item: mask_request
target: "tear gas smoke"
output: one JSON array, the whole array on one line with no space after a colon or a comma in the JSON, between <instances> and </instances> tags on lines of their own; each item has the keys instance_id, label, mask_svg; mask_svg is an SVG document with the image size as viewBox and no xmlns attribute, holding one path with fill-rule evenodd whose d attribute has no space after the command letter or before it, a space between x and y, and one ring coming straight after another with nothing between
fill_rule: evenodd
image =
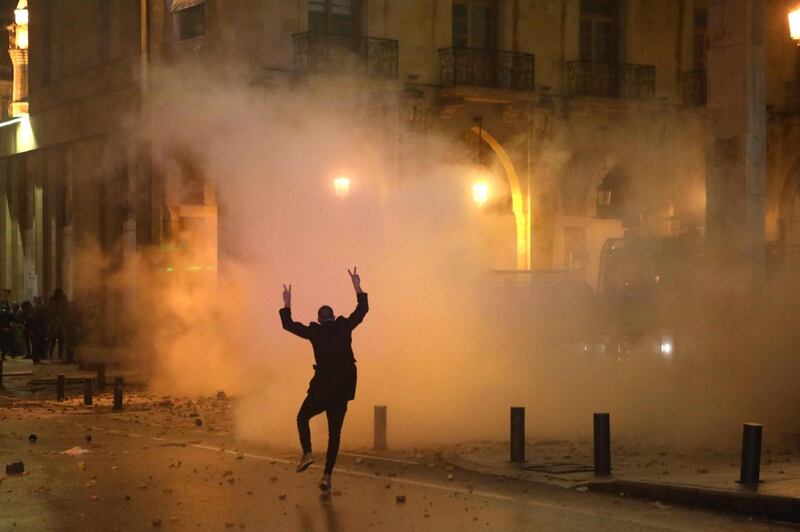
<instances>
[{"instance_id":1,"label":"tear gas smoke","mask_svg":"<svg viewBox=\"0 0 800 532\"><path fill-rule=\"evenodd\" d=\"M745 417L787 425L789 405L796 404L797 392L790 376L797 372L793 333L777 338L769 353L755 349L768 320L749 314L737 317L737 330L732 330L723 305L706 304L685 309L685 324L699 341L688 360L670 347L673 363L660 359L618 361L615 357L591 357L574 346L585 342L598 317L590 289L569 276L527 278L491 273L492 249L514 250L515 233L492 230L494 218L507 230L509 218L490 216L472 202L472 164L452 164L463 141L443 135L403 135L397 101L389 94L380 101L328 92L226 85L190 91L192 77L153 73L160 86L150 101L151 115L140 131L143 139L162 148L156 166L167 165L172 153L181 153L215 187L219 211L219 284L187 275L165 275L159 259L143 255L137 262L137 308L127 312L139 342L152 346L155 390L192 395L224 389L238 395L237 430L240 438L296 446L294 417L305 393L313 361L310 345L280 329L281 284L293 284L293 314L298 321L314 320L318 306L329 303L337 314L348 314L356 303L345 269L358 264L372 310L353 337L359 373L357 399L350 406L343 436L345 446L370 443L372 405L388 404L392 445L414 445L506 437L509 405L527 406L529 437L569 437L589 434L592 411L611 411L616 432L680 441L706 440L723 433L734 436ZM607 149L621 159L632 145L638 151L633 158L645 166L663 162L666 152L656 130L648 138L648 117L606 127L600 133L573 135L566 126L538 149L534 183L551 196L572 185L583 152ZM702 143L695 142L698 128L678 123L673 133L677 144L696 147L677 166L689 160L702 161ZM191 264L215 245L202 231L185 239L183 263ZM343 174L350 178L348 194L337 194L333 179ZM775 303L768 312L783 312L789 306ZM664 200L664 185L653 193ZM121 285L124 274L107 282ZM325 429L313 433L324 441ZM709 283L718 292L729 290Z\"/></svg>"}]
</instances>

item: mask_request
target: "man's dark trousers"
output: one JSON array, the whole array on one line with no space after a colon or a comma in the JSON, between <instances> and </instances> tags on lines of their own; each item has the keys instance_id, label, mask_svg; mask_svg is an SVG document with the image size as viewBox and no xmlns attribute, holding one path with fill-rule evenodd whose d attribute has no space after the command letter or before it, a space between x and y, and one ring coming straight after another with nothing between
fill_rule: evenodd
<instances>
[{"instance_id":1,"label":"man's dark trousers","mask_svg":"<svg viewBox=\"0 0 800 532\"><path fill-rule=\"evenodd\" d=\"M297 416L297 424L303 453L312 453L311 438L309 423L310 419L325 411L328 423L328 444L325 469L325 474L332 474L339 448L342 428L347 408L348 401L343 399L335 400L326 400L320 397L315 397L308 395L302 404Z\"/></svg>"}]
</instances>

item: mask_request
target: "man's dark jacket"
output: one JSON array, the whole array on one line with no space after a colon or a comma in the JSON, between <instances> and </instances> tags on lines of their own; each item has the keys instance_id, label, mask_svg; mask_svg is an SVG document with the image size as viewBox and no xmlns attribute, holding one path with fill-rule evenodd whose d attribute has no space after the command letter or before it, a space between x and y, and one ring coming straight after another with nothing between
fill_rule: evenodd
<instances>
[{"instance_id":1,"label":"man's dark jacket","mask_svg":"<svg viewBox=\"0 0 800 532\"><path fill-rule=\"evenodd\" d=\"M353 329L361 323L368 311L368 298L366 293L357 293L357 308L347 317L340 316L335 319L321 323L312 322L307 326L292 320L291 308L283 308L279 311L283 328L288 331L302 338L308 339L312 344L316 363L314 367L315 373L309 385L308 395L321 400L333 402L354 399L355 395L357 376L354 354L351 345Z\"/></svg>"}]
</instances>

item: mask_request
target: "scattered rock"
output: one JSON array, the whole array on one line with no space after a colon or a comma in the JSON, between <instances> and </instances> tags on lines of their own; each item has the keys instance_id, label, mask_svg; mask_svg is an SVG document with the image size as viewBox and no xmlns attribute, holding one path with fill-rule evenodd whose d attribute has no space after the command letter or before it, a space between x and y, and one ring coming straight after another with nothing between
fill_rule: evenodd
<instances>
[{"instance_id":1,"label":"scattered rock","mask_svg":"<svg viewBox=\"0 0 800 532\"><path fill-rule=\"evenodd\" d=\"M35 444L37 442L38 438L38 436L37 435L32 433L28 436L28 440L31 444Z\"/></svg>"},{"instance_id":2,"label":"scattered rock","mask_svg":"<svg viewBox=\"0 0 800 532\"><path fill-rule=\"evenodd\" d=\"M652 505L662 510L666 510L670 508L670 506L663 503L659 501L655 501Z\"/></svg>"},{"instance_id":3,"label":"scattered rock","mask_svg":"<svg viewBox=\"0 0 800 532\"><path fill-rule=\"evenodd\" d=\"M70 456L79 456L85 454L91 453L91 451L78 446L60 452L59 454Z\"/></svg>"},{"instance_id":4,"label":"scattered rock","mask_svg":"<svg viewBox=\"0 0 800 532\"><path fill-rule=\"evenodd\" d=\"M705 468L701 468L697 470L698 475L699 474L707 474L709 473L709 469Z\"/></svg>"},{"instance_id":5,"label":"scattered rock","mask_svg":"<svg viewBox=\"0 0 800 532\"><path fill-rule=\"evenodd\" d=\"M6 465L5 470L7 475L22 475L25 471L24 467L24 463L22 461L18 462L11 463Z\"/></svg>"},{"instance_id":6,"label":"scattered rock","mask_svg":"<svg viewBox=\"0 0 800 532\"><path fill-rule=\"evenodd\" d=\"M199 427L203 425L203 423L202 419L198 418L196 419L195 420L195 425Z\"/></svg>"},{"instance_id":7,"label":"scattered rock","mask_svg":"<svg viewBox=\"0 0 800 532\"><path fill-rule=\"evenodd\" d=\"M223 400L227 399L227 396L225 392L221 390L217 392L217 399L219 400Z\"/></svg>"},{"instance_id":8,"label":"scattered rock","mask_svg":"<svg viewBox=\"0 0 800 532\"><path fill-rule=\"evenodd\" d=\"M397 495L395 499L396 499L396 503L401 504L406 502L406 496L404 495Z\"/></svg>"},{"instance_id":9,"label":"scattered rock","mask_svg":"<svg viewBox=\"0 0 800 532\"><path fill-rule=\"evenodd\" d=\"M280 499L278 500L285 500L287 496L286 494L280 494L278 498Z\"/></svg>"},{"instance_id":10,"label":"scattered rock","mask_svg":"<svg viewBox=\"0 0 800 532\"><path fill-rule=\"evenodd\" d=\"M92 435L90 434L86 434L85 436L85 440L87 443L92 441Z\"/></svg>"},{"instance_id":11,"label":"scattered rock","mask_svg":"<svg viewBox=\"0 0 800 532\"><path fill-rule=\"evenodd\" d=\"M162 523L161 519L153 519L151 522L152 527L161 527Z\"/></svg>"}]
</instances>

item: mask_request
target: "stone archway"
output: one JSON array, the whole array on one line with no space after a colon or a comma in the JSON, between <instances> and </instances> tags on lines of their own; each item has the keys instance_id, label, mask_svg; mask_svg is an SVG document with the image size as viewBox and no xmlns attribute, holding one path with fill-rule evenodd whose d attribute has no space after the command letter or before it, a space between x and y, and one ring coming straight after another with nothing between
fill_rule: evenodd
<instances>
[{"instance_id":1,"label":"stone archway","mask_svg":"<svg viewBox=\"0 0 800 532\"><path fill-rule=\"evenodd\" d=\"M531 240L529 199L527 211L518 173L508 153L499 141L484 129L474 126L469 131L479 136L479 140L490 146L505 172L511 194L512 208L516 226L516 270L531 270Z\"/></svg>"}]
</instances>

